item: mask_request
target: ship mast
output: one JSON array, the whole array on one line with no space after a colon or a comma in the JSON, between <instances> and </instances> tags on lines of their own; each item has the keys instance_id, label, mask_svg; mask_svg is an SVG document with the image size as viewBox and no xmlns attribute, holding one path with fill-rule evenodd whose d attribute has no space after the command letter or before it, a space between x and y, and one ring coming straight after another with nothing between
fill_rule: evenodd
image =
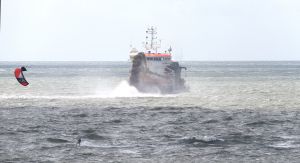
<instances>
[{"instance_id":1,"label":"ship mast","mask_svg":"<svg viewBox=\"0 0 300 163\"><path fill-rule=\"evenodd\" d=\"M0 32L1 30L1 20L2 22L1 17L1 11L2 13L1 8L1 0L0 1Z\"/></svg>"},{"instance_id":2,"label":"ship mast","mask_svg":"<svg viewBox=\"0 0 300 163\"><path fill-rule=\"evenodd\" d=\"M146 33L150 35L150 47L149 47L147 39L148 39L148 36L146 36L146 40L145 47L147 50L154 50L157 54L157 49L160 48L160 44L157 43L156 38L157 40L156 33L157 35L156 27L155 29L152 25L152 27L147 29Z\"/></svg>"}]
</instances>

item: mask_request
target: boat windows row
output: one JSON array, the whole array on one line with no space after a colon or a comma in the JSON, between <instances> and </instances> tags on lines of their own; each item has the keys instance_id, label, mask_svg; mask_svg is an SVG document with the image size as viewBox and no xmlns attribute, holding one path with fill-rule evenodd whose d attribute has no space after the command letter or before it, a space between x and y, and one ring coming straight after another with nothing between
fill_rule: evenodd
<instances>
[{"instance_id":1,"label":"boat windows row","mask_svg":"<svg viewBox=\"0 0 300 163\"><path fill-rule=\"evenodd\" d=\"M171 58L163 57L147 57L147 60L150 61L158 61L171 60Z\"/></svg>"}]
</instances>

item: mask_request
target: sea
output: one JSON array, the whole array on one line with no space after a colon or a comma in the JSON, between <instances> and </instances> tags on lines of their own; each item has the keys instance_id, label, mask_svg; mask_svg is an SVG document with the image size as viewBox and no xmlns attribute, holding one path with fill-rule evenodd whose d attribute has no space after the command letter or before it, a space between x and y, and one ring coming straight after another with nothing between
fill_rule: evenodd
<instances>
[{"instance_id":1,"label":"sea","mask_svg":"<svg viewBox=\"0 0 300 163\"><path fill-rule=\"evenodd\" d=\"M300 62L295 61L273 62L197 62L185 61L179 62L188 69L182 72L182 76L185 80L189 90L177 94L141 93L128 84L129 74L132 65L128 62L10 62L0 61L0 162L82 162L126 162L130 163L163 162L177 163L196 162L300 162ZM14 75L14 69L23 65L28 69L23 74L30 85L25 87L19 84ZM77 144L80 138L82 143Z\"/></svg>"}]
</instances>

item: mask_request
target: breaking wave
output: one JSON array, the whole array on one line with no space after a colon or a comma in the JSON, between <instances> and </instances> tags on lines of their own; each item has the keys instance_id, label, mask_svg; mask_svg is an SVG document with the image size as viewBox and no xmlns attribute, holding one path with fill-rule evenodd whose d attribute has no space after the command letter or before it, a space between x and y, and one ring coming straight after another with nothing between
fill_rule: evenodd
<instances>
[{"instance_id":1,"label":"breaking wave","mask_svg":"<svg viewBox=\"0 0 300 163\"><path fill-rule=\"evenodd\" d=\"M122 81L110 94L109 96L112 97L159 97L164 96L158 92L159 93L142 93L137 90L134 86L128 85L130 84L126 81Z\"/></svg>"}]
</instances>

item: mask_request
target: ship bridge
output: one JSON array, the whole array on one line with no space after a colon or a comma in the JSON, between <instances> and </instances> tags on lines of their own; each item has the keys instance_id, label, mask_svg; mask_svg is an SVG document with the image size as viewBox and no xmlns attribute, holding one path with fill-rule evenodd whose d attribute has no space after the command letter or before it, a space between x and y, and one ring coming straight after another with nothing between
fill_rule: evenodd
<instances>
[{"instance_id":1,"label":"ship bridge","mask_svg":"<svg viewBox=\"0 0 300 163\"><path fill-rule=\"evenodd\" d=\"M165 53L160 54L162 53L145 53L146 60L149 61L170 61L171 59L171 54Z\"/></svg>"}]
</instances>

